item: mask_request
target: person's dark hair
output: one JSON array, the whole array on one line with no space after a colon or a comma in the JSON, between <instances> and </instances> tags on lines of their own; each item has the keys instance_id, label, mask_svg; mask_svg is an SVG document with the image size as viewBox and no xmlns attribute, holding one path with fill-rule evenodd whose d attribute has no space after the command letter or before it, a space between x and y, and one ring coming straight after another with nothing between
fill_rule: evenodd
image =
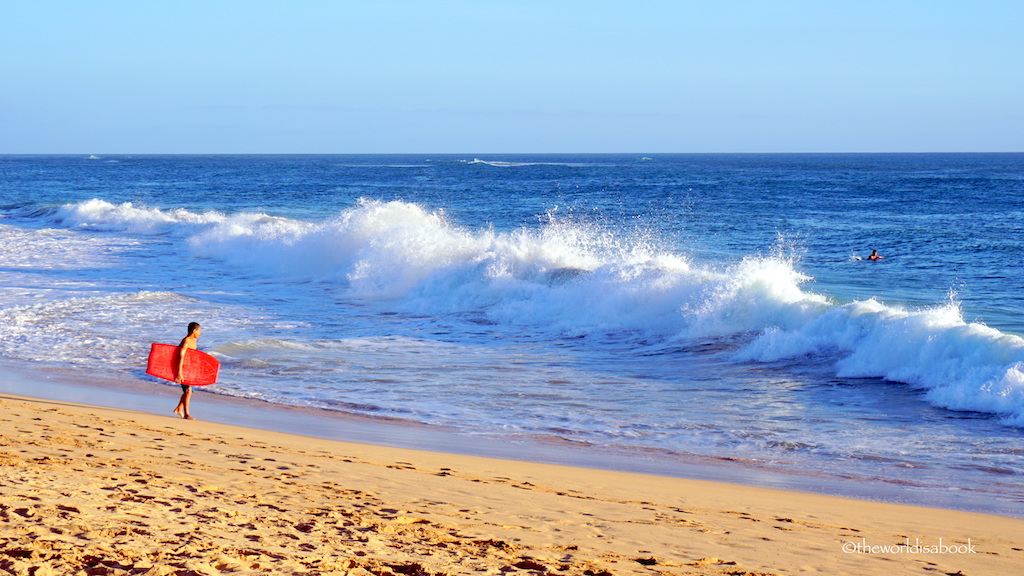
<instances>
[{"instance_id":1,"label":"person's dark hair","mask_svg":"<svg viewBox=\"0 0 1024 576\"><path fill-rule=\"evenodd\" d=\"M188 326L188 334L190 335L194 332L196 328L200 327L200 324L197 322L191 322Z\"/></svg>"}]
</instances>

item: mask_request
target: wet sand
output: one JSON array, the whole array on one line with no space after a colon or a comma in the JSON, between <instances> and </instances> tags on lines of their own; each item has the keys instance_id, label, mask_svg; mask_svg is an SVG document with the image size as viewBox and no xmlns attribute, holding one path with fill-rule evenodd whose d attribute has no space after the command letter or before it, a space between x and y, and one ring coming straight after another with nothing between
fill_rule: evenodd
<instances>
[{"instance_id":1,"label":"wet sand","mask_svg":"<svg viewBox=\"0 0 1024 576\"><path fill-rule=\"evenodd\" d=\"M0 574L89 574L205 575L232 574L568 574L838 574L891 576L895 574L979 575L1016 573L1024 563L1024 520L1000 516L875 502L730 484L342 442L75 402L17 396L0 393L0 459L5 471L0 483Z\"/></svg>"}]
</instances>

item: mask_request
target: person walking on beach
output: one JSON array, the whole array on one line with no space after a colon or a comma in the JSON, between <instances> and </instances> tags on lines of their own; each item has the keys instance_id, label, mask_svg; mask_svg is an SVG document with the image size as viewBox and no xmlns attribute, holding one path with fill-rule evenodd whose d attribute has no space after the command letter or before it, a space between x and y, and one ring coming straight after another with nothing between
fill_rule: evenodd
<instances>
[{"instance_id":1,"label":"person walking on beach","mask_svg":"<svg viewBox=\"0 0 1024 576\"><path fill-rule=\"evenodd\" d=\"M191 322L188 326L188 333L186 337L182 339L178 349L178 361L175 380L182 387L182 394L174 413L185 419L194 420L190 413L190 402L192 391L192 387L183 383L183 372L185 356L188 350L193 350L197 349L196 343L201 333L201 327L199 323L195 322Z\"/></svg>"}]
</instances>

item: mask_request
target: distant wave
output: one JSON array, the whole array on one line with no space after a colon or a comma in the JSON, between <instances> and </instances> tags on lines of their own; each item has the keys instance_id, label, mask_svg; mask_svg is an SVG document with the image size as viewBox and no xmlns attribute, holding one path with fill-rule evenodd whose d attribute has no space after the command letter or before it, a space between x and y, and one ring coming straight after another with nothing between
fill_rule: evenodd
<instances>
[{"instance_id":1,"label":"distant wave","mask_svg":"<svg viewBox=\"0 0 1024 576\"><path fill-rule=\"evenodd\" d=\"M307 222L251 213L195 213L180 209L164 210L93 200L61 208L51 217L65 226L137 234L162 234L184 239L193 255L209 258L276 280L317 280L337 283L350 297L394 301L394 305L429 314L470 313L485 315L491 322L565 335L631 335L666 343L743 336L744 345L735 360L765 362L808 357L832 364L839 377L878 377L924 389L928 402L941 407L999 414L1006 424L1024 426L1024 339L975 323L966 323L955 300L913 311L871 300L840 304L802 288L810 279L797 270L798 261L782 256L752 256L732 265L697 262L664 248L657 239L554 218L540 228L507 232L459 227L444 212L409 203L363 200L324 222Z\"/></svg>"},{"instance_id":2,"label":"distant wave","mask_svg":"<svg viewBox=\"0 0 1024 576\"><path fill-rule=\"evenodd\" d=\"M479 159L475 159L471 161L460 161L466 164L473 165L484 165L501 168L510 168L536 166L553 166L578 167L595 166L600 164L588 163L547 162L528 162L506 161L487 161Z\"/></svg>"}]
</instances>

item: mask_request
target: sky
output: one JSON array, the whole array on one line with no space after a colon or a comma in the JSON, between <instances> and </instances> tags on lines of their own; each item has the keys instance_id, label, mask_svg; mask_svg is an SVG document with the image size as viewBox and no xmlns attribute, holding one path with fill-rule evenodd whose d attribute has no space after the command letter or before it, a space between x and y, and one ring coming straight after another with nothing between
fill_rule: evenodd
<instances>
[{"instance_id":1,"label":"sky","mask_svg":"<svg viewBox=\"0 0 1024 576\"><path fill-rule=\"evenodd\" d=\"M1017 0L807 0L431 1L309 0L42 0L4 3L0 11L0 154L220 153L614 153L851 152L1024 152L1024 3Z\"/></svg>"}]
</instances>

